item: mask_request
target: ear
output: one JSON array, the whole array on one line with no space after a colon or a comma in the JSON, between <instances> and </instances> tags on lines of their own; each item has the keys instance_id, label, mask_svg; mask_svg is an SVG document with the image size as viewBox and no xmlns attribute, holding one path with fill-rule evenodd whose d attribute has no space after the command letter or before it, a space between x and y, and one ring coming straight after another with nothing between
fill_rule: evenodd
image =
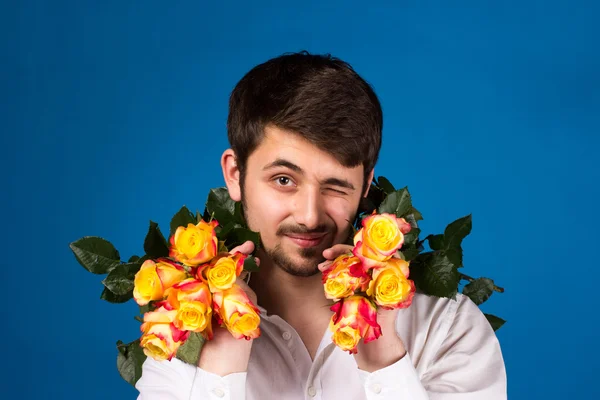
<instances>
[{"instance_id":1,"label":"ear","mask_svg":"<svg viewBox=\"0 0 600 400\"><path fill-rule=\"evenodd\" d=\"M230 196L234 201L241 201L240 174L236 159L235 154L232 149L226 149L221 158L221 165L225 182Z\"/></svg>"},{"instance_id":2,"label":"ear","mask_svg":"<svg viewBox=\"0 0 600 400\"><path fill-rule=\"evenodd\" d=\"M374 168L370 171L369 176L367 181L368 183L366 186L365 192L363 196L364 197L366 198L368 194L370 187L374 177Z\"/></svg>"}]
</instances>

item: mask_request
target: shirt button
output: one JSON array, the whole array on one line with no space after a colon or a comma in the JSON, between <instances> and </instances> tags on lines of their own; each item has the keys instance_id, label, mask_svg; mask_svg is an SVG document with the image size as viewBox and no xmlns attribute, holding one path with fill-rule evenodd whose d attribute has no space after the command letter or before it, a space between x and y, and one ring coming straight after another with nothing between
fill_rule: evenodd
<instances>
[{"instance_id":1,"label":"shirt button","mask_svg":"<svg viewBox=\"0 0 600 400\"><path fill-rule=\"evenodd\" d=\"M312 386L311 385L308 389L308 394L310 397L314 397L316 394L316 389Z\"/></svg>"},{"instance_id":2,"label":"shirt button","mask_svg":"<svg viewBox=\"0 0 600 400\"><path fill-rule=\"evenodd\" d=\"M217 388L213 389L213 392L217 397L222 398L225 396L225 392L220 388Z\"/></svg>"},{"instance_id":3,"label":"shirt button","mask_svg":"<svg viewBox=\"0 0 600 400\"><path fill-rule=\"evenodd\" d=\"M371 389L374 393L378 394L381 393L382 389L381 385L377 384L373 384L371 387Z\"/></svg>"},{"instance_id":4,"label":"shirt button","mask_svg":"<svg viewBox=\"0 0 600 400\"><path fill-rule=\"evenodd\" d=\"M287 332L283 332L282 336L284 340L290 340L292 336L291 333L286 331Z\"/></svg>"}]
</instances>

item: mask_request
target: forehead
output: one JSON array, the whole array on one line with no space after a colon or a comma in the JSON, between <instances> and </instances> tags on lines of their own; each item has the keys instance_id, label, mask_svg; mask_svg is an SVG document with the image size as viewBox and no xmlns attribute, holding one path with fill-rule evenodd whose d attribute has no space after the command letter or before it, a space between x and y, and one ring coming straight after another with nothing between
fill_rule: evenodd
<instances>
[{"instance_id":1,"label":"forehead","mask_svg":"<svg viewBox=\"0 0 600 400\"><path fill-rule=\"evenodd\" d=\"M347 178L351 178L355 175L362 179L363 168L362 163L355 167L347 167L341 164L335 157L311 143L299 135L289 131L283 130L273 126L267 126L265 129L265 135L259 145L249 157L248 164L261 168L269 164L278 159L282 159L290 162L300 167L302 170L315 173L330 175L341 175Z\"/></svg>"}]
</instances>

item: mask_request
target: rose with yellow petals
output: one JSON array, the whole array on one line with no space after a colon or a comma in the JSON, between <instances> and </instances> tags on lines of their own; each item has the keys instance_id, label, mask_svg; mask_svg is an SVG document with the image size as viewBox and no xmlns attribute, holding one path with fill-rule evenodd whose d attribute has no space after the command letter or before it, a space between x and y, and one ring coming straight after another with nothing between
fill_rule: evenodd
<instances>
[{"instance_id":1,"label":"rose with yellow petals","mask_svg":"<svg viewBox=\"0 0 600 400\"><path fill-rule=\"evenodd\" d=\"M365 268L373 268L385 261L389 260L393 255L404 243L404 234L410 232L410 225L402 218L397 218L394 214L385 213L370 215L362 220L362 227L356 234L354 238L354 248L353 253L362 261Z\"/></svg>"},{"instance_id":2,"label":"rose with yellow petals","mask_svg":"<svg viewBox=\"0 0 600 400\"><path fill-rule=\"evenodd\" d=\"M166 303L170 309L174 309L177 313L173 322L178 329L188 331L199 332L203 334L205 338L211 340L213 335L211 323L212 315L212 295L207 284L192 278L188 278L169 289L165 292L166 298Z\"/></svg>"},{"instance_id":3,"label":"rose with yellow petals","mask_svg":"<svg viewBox=\"0 0 600 400\"><path fill-rule=\"evenodd\" d=\"M213 300L214 312L220 324L224 325L234 337L238 339L245 338L248 340L256 338L260 336L260 330L259 326L260 322L260 312L256 306L252 304L247 295L239 285L235 284L231 288L224 291L214 293Z\"/></svg>"},{"instance_id":4,"label":"rose with yellow petals","mask_svg":"<svg viewBox=\"0 0 600 400\"><path fill-rule=\"evenodd\" d=\"M140 328L143 333L140 342L140 346L143 347L143 351L147 356L159 361L166 360L171 360L176 353L181 344L186 340L189 333L180 330L175 327L173 323L177 312L173 310L170 311L163 307L159 307L156 311L144 313L144 321Z\"/></svg>"},{"instance_id":5,"label":"rose with yellow petals","mask_svg":"<svg viewBox=\"0 0 600 400\"><path fill-rule=\"evenodd\" d=\"M361 338L367 343L376 339L381 336L381 328L377 322L377 313L376 306L364 296L354 295L335 303L330 309L335 313L330 320L329 329L333 334L332 341L343 350L353 354L357 354L357 346Z\"/></svg>"},{"instance_id":6,"label":"rose with yellow petals","mask_svg":"<svg viewBox=\"0 0 600 400\"><path fill-rule=\"evenodd\" d=\"M187 266L195 266L209 261L217 254L218 244L218 240L215 231L215 227L219 224L215 219L208 223L202 220L196 225L190 223L185 227L179 226L174 235L171 236L170 241L171 246L170 248L169 257L173 258Z\"/></svg>"},{"instance_id":7,"label":"rose with yellow petals","mask_svg":"<svg viewBox=\"0 0 600 400\"><path fill-rule=\"evenodd\" d=\"M211 292L214 292L226 290L232 287L238 276L242 273L244 262L247 256L241 253L231 254L227 253L223 253L212 259L208 265L199 268L196 275L198 279L204 279L208 284Z\"/></svg>"},{"instance_id":8,"label":"rose with yellow petals","mask_svg":"<svg viewBox=\"0 0 600 400\"><path fill-rule=\"evenodd\" d=\"M415 286L412 280L407 279L408 269L408 263L403 260L394 258L389 260L384 268L377 268L373 270L373 279L370 283L366 293L370 297L374 299L375 303L385 309L406 308L410 306L415 292Z\"/></svg>"},{"instance_id":9,"label":"rose with yellow petals","mask_svg":"<svg viewBox=\"0 0 600 400\"><path fill-rule=\"evenodd\" d=\"M323 272L322 278L326 297L335 301L351 295L358 290L365 291L370 280L370 276L366 274L358 257L345 254L337 257L328 269Z\"/></svg>"},{"instance_id":10,"label":"rose with yellow petals","mask_svg":"<svg viewBox=\"0 0 600 400\"><path fill-rule=\"evenodd\" d=\"M142 265L140 269L136 274L134 280L134 285L133 296L136 302L140 305L145 305L154 300L161 300L164 296L164 291L186 278L186 272L181 266L167 259L160 258L156 262L152 260L146 260Z\"/></svg>"}]
</instances>

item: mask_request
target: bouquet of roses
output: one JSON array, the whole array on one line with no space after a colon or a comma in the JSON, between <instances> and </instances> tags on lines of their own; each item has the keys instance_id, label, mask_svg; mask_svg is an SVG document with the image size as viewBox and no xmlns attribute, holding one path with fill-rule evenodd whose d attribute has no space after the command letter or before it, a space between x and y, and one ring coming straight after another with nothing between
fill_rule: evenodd
<instances>
[{"instance_id":1,"label":"bouquet of roses","mask_svg":"<svg viewBox=\"0 0 600 400\"><path fill-rule=\"evenodd\" d=\"M260 235L248 229L240 203L232 201L225 187L210 190L203 214L193 214L184 206L171 219L169 241L152 220L144 242L145 256L132 256L125 262L121 261L120 254L110 242L100 237L86 236L69 245L77 260L86 270L96 274L104 274L102 299L112 303L124 303L133 298L140 307L141 337L127 344L117 340L117 367L122 377L132 385L140 378L144 360L149 356L158 360L169 360L175 357L193 365L197 364L204 340L211 340L215 326L225 327L237 339L250 339L260 336L260 312L236 282L244 270L249 272L258 270L254 256L229 251L249 240L254 242L256 251L260 248ZM459 271L463 266L462 241L471 231L471 215L462 217L448 225L443 234L429 235L420 240L418 222L424 218L413 205L407 187L397 190L386 178L380 177L371 183L369 194L362 203L353 225L355 233L348 239L354 250L336 258L323 273L324 295L335 302L330 309L334 312L330 324L334 342L342 349L354 354L359 340L372 341L382 335L377 319L377 309L409 308L416 291L432 296L454 298L464 280L462 292L480 306L495 292L504 292L489 278L473 278ZM485 314L494 329L498 329L505 321L493 315ZM423 246L427 241L429 250Z\"/></svg>"},{"instance_id":2,"label":"bouquet of roses","mask_svg":"<svg viewBox=\"0 0 600 400\"><path fill-rule=\"evenodd\" d=\"M410 232L412 226L404 219L388 213L378 214L374 213L362 220L362 228L355 234L352 254L343 254L337 257L323 273L323 281L326 298L336 301L330 310L334 312L329 328L333 333L333 342L342 349L352 354L357 352L356 348L361 337L367 343L378 338L382 334L377 319L377 306L385 309L404 308L410 307L415 291L415 284L409 278L409 261L394 256L404 243L404 235Z\"/></svg>"},{"instance_id":3,"label":"bouquet of roses","mask_svg":"<svg viewBox=\"0 0 600 400\"><path fill-rule=\"evenodd\" d=\"M225 326L234 337L250 339L260 336L259 321L259 311L246 294L235 282L242 272L246 255L239 253L230 254L226 252L217 253L218 241L214 228L219 225L215 219L208 223L201 219L196 225L189 223L187 227L178 227L175 233L170 239L169 258L160 258L156 261L149 259L142 264L134 279L133 297L141 307L153 302L154 311L145 312L141 329L143 333L140 343L145 354L157 360L170 360L192 332L200 333L205 340L212 339L213 326L212 319L220 326Z\"/></svg>"}]
</instances>

